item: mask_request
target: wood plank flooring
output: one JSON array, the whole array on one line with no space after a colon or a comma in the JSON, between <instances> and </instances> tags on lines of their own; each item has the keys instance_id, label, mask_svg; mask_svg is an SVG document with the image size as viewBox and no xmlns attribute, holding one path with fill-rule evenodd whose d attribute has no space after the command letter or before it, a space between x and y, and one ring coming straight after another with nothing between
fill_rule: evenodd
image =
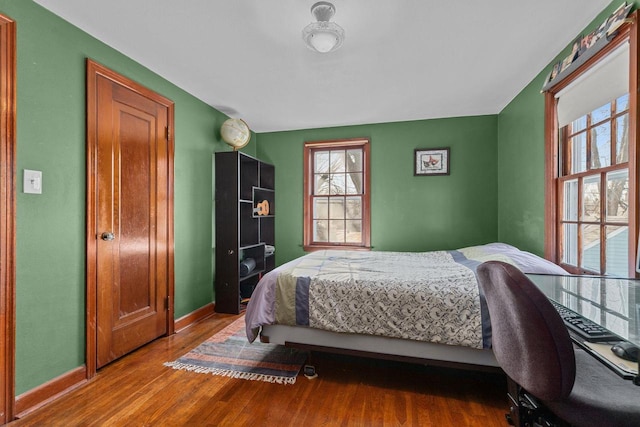
<instances>
[{"instance_id":1,"label":"wood plank flooring","mask_svg":"<svg viewBox=\"0 0 640 427\"><path fill-rule=\"evenodd\" d=\"M319 377L310 380L300 374L294 386L236 379L176 370L163 366L164 362L176 359L234 320L237 316L217 314L170 337L162 338L103 368L92 381L52 403L14 422L10 426L306 426L474 426L503 427L507 425L503 414L507 412L505 376L497 374L480 373L314 352L311 361L316 368Z\"/></svg>"}]
</instances>

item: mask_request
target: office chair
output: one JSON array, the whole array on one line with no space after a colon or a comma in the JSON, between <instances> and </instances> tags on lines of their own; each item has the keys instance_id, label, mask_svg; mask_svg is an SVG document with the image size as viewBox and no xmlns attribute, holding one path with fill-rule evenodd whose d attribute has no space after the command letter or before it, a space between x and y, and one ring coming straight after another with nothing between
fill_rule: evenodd
<instances>
[{"instance_id":1,"label":"office chair","mask_svg":"<svg viewBox=\"0 0 640 427\"><path fill-rule=\"evenodd\" d=\"M512 421L518 425L563 426L567 425L603 427L640 426L640 388L631 381L623 379L583 350L574 347L564 323L546 296L517 268L504 262L491 261L481 264L476 270L480 290L486 301L491 321L493 351L498 362L509 378L509 391Z\"/></svg>"}]
</instances>

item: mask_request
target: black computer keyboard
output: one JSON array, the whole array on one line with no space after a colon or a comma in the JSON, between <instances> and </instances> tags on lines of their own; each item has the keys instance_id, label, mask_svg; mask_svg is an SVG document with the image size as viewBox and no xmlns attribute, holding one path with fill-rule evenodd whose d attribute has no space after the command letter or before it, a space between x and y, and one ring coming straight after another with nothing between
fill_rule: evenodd
<instances>
[{"instance_id":1,"label":"black computer keyboard","mask_svg":"<svg viewBox=\"0 0 640 427\"><path fill-rule=\"evenodd\" d=\"M552 300L550 300L552 304L560 315L568 329L576 334L581 338L590 342L599 342L618 341L622 339L603 327L575 312Z\"/></svg>"}]
</instances>

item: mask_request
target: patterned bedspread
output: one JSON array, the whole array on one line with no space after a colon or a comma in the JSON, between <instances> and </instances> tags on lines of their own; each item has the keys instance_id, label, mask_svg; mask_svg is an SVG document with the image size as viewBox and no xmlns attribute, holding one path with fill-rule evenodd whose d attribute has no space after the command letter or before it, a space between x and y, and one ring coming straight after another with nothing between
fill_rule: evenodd
<instances>
[{"instance_id":1,"label":"patterned bedspread","mask_svg":"<svg viewBox=\"0 0 640 427\"><path fill-rule=\"evenodd\" d=\"M440 251L416 253L405 252L321 251L311 253L288 263L267 274L258 285L247 308L246 318L248 339L253 342L263 324L281 324L303 326L344 333L375 335L479 348L490 348L490 322L484 301L479 292L475 275L475 267L486 260L497 259L519 266L529 264L542 266L529 272L550 272L561 275L564 270L534 255L519 251L506 244L503 249L513 248L517 253L509 254L507 250L495 251L495 244L450 251Z\"/></svg>"}]
</instances>

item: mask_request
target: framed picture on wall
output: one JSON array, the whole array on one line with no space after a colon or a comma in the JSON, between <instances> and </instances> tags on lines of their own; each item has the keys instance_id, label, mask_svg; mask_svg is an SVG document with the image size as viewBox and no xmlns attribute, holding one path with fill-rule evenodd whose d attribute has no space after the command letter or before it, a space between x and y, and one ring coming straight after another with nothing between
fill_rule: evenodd
<instances>
[{"instance_id":1,"label":"framed picture on wall","mask_svg":"<svg viewBox=\"0 0 640 427\"><path fill-rule=\"evenodd\" d=\"M437 148L435 149L414 149L414 175L417 176L440 175L450 175L450 148Z\"/></svg>"}]
</instances>

